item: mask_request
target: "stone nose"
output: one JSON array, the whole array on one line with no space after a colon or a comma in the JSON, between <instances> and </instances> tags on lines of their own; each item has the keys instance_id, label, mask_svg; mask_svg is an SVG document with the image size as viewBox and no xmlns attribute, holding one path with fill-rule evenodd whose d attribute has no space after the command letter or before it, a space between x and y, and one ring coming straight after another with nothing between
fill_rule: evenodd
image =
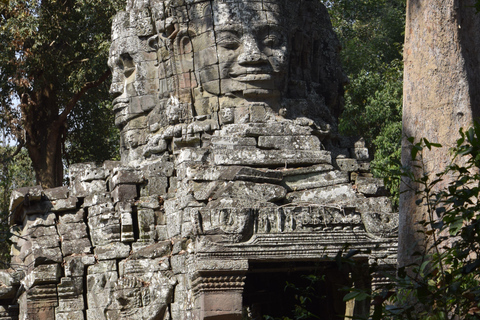
<instances>
[{"instance_id":1,"label":"stone nose","mask_svg":"<svg viewBox=\"0 0 480 320\"><path fill-rule=\"evenodd\" d=\"M112 99L114 99L120 96L124 93L125 86L124 83L120 82L112 82L112 84L110 86L109 92Z\"/></svg>"},{"instance_id":2,"label":"stone nose","mask_svg":"<svg viewBox=\"0 0 480 320\"><path fill-rule=\"evenodd\" d=\"M238 63L242 65L249 64L259 64L264 63L268 60L266 55L261 51L255 39L251 36L245 36L243 40L243 49L242 53L238 57Z\"/></svg>"},{"instance_id":3,"label":"stone nose","mask_svg":"<svg viewBox=\"0 0 480 320\"><path fill-rule=\"evenodd\" d=\"M111 71L112 75L112 82L110 86L109 91L110 94L113 99L121 95L124 91L124 80L122 76L123 75L123 71L119 68L118 63L118 58L112 57L110 57L108 61L108 65Z\"/></svg>"}]
</instances>

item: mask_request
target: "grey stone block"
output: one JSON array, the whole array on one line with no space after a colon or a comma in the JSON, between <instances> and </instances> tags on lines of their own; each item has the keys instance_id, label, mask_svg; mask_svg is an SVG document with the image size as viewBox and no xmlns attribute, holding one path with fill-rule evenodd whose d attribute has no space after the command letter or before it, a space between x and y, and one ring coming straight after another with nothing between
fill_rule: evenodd
<instances>
[{"instance_id":1,"label":"grey stone block","mask_svg":"<svg viewBox=\"0 0 480 320\"><path fill-rule=\"evenodd\" d=\"M52 201L53 200L66 199L68 198L69 190L67 186L63 186L61 187L46 189L43 192L45 196L47 199Z\"/></svg>"},{"instance_id":2,"label":"grey stone block","mask_svg":"<svg viewBox=\"0 0 480 320\"><path fill-rule=\"evenodd\" d=\"M83 223L83 221L79 223L71 223L65 224L61 223L57 224L57 229L62 241L79 239L88 237L87 230L85 223Z\"/></svg>"},{"instance_id":3,"label":"grey stone block","mask_svg":"<svg viewBox=\"0 0 480 320\"><path fill-rule=\"evenodd\" d=\"M358 211L364 213L368 212L377 213L391 213L392 211L392 205L391 200L387 197L373 197L369 198L359 199L359 200L356 207Z\"/></svg>"},{"instance_id":4,"label":"grey stone block","mask_svg":"<svg viewBox=\"0 0 480 320\"><path fill-rule=\"evenodd\" d=\"M311 189L307 190L288 193L286 197L287 201L294 203L299 202L306 203L329 204L334 204L355 205L359 200L354 190L352 185L348 184L343 184L339 185L327 187Z\"/></svg>"},{"instance_id":5,"label":"grey stone block","mask_svg":"<svg viewBox=\"0 0 480 320\"><path fill-rule=\"evenodd\" d=\"M85 197L83 205L85 209L86 208L97 205L102 204L109 202L113 202L112 201L110 193L98 193L96 194L91 194Z\"/></svg>"},{"instance_id":6,"label":"grey stone block","mask_svg":"<svg viewBox=\"0 0 480 320\"><path fill-rule=\"evenodd\" d=\"M73 177L76 180L84 181L101 180L105 179L105 171L103 167L98 166L94 163L79 163L77 164L72 164L69 168L71 181Z\"/></svg>"},{"instance_id":7,"label":"grey stone block","mask_svg":"<svg viewBox=\"0 0 480 320\"><path fill-rule=\"evenodd\" d=\"M106 260L104 261L98 261L98 263L96 263L88 267L87 272L90 276L90 274L104 273L113 271L117 271L117 265L115 260Z\"/></svg>"},{"instance_id":8,"label":"grey stone block","mask_svg":"<svg viewBox=\"0 0 480 320\"><path fill-rule=\"evenodd\" d=\"M36 267L31 271L27 273L24 279L23 278L23 283L26 288L30 288L37 285L44 284L54 283L58 283L61 276L61 270L59 264L44 264Z\"/></svg>"},{"instance_id":9,"label":"grey stone block","mask_svg":"<svg viewBox=\"0 0 480 320\"><path fill-rule=\"evenodd\" d=\"M37 201L41 199L43 191L43 188L40 186L37 186L33 187L26 187L13 190L11 194L10 199L9 211L13 211L16 208L23 202Z\"/></svg>"},{"instance_id":10,"label":"grey stone block","mask_svg":"<svg viewBox=\"0 0 480 320\"><path fill-rule=\"evenodd\" d=\"M338 158L335 160L340 170L345 171L351 172L358 171L359 169L359 164L357 160L356 159L344 158Z\"/></svg>"},{"instance_id":11,"label":"grey stone block","mask_svg":"<svg viewBox=\"0 0 480 320\"><path fill-rule=\"evenodd\" d=\"M322 151L292 150L270 150L248 149L238 149L235 153L225 150L220 149L213 152L214 162L217 165L242 165L263 166L270 167L274 166L279 167L283 167L318 164L322 163L331 164L331 159L330 152L321 150Z\"/></svg>"},{"instance_id":12,"label":"grey stone block","mask_svg":"<svg viewBox=\"0 0 480 320\"><path fill-rule=\"evenodd\" d=\"M137 186L133 184L120 184L122 185L117 185L111 194L113 199L114 203L121 202L130 201L134 200L138 197Z\"/></svg>"},{"instance_id":13,"label":"grey stone block","mask_svg":"<svg viewBox=\"0 0 480 320\"><path fill-rule=\"evenodd\" d=\"M329 186L348 183L349 179L348 173L343 171L330 171L328 172L319 172L309 173L298 175L289 175L284 178L282 184L286 187L288 191L294 191L301 190L310 189Z\"/></svg>"},{"instance_id":14,"label":"grey stone block","mask_svg":"<svg viewBox=\"0 0 480 320\"><path fill-rule=\"evenodd\" d=\"M216 135L225 136L237 135L240 136L249 136L253 137L258 136L271 136L273 132L275 135L282 136L296 136L294 135L306 136L311 135L313 130L309 127L305 126L299 126L294 124L290 122L271 122L267 124L255 123L228 125L224 126L220 131L216 132Z\"/></svg>"},{"instance_id":15,"label":"grey stone block","mask_svg":"<svg viewBox=\"0 0 480 320\"><path fill-rule=\"evenodd\" d=\"M79 223L83 223L85 218L85 211L82 209L81 209L71 212L67 212L61 213L58 215L59 223L62 224L69 224L73 223L74 224Z\"/></svg>"},{"instance_id":16,"label":"grey stone block","mask_svg":"<svg viewBox=\"0 0 480 320\"><path fill-rule=\"evenodd\" d=\"M83 311L77 311L61 312L56 310L55 315L55 320L85 320Z\"/></svg>"},{"instance_id":17,"label":"grey stone block","mask_svg":"<svg viewBox=\"0 0 480 320\"><path fill-rule=\"evenodd\" d=\"M78 197L85 197L92 194L99 193L103 193L107 192L106 181L102 180L84 181L76 180L71 182L71 195Z\"/></svg>"},{"instance_id":18,"label":"grey stone block","mask_svg":"<svg viewBox=\"0 0 480 320\"><path fill-rule=\"evenodd\" d=\"M82 277L86 271L85 267L95 264L95 257L91 254L86 254L82 255L78 255L65 257L63 262L65 275L67 277Z\"/></svg>"},{"instance_id":19,"label":"grey stone block","mask_svg":"<svg viewBox=\"0 0 480 320\"><path fill-rule=\"evenodd\" d=\"M384 196L388 194L388 192L385 187L383 179L367 177L358 176L356 179L356 184L358 192L359 192L367 196Z\"/></svg>"},{"instance_id":20,"label":"grey stone block","mask_svg":"<svg viewBox=\"0 0 480 320\"><path fill-rule=\"evenodd\" d=\"M51 210L53 212L58 212L71 210L75 210L76 208L77 203L78 199L75 197L70 197L66 199L51 200L52 207Z\"/></svg>"},{"instance_id":21,"label":"grey stone block","mask_svg":"<svg viewBox=\"0 0 480 320\"><path fill-rule=\"evenodd\" d=\"M119 259L128 257L130 253L131 249L129 245L119 242L110 243L105 245L95 247L94 252L98 260L104 260Z\"/></svg>"},{"instance_id":22,"label":"grey stone block","mask_svg":"<svg viewBox=\"0 0 480 320\"><path fill-rule=\"evenodd\" d=\"M61 243L61 247L62 253L64 256L68 256L74 254L86 254L91 253L91 244L89 239L87 238L80 238L82 239L66 240Z\"/></svg>"},{"instance_id":23,"label":"grey stone block","mask_svg":"<svg viewBox=\"0 0 480 320\"><path fill-rule=\"evenodd\" d=\"M284 150L321 150L321 145L320 141L317 136L310 135L308 136L258 136L258 146L262 148Z\"/></svg>"},{"instance_id":24,"label":"grey stone block","mask_svg":"<svg viewBox=\"0 0 480 320\"><path fill-rule=\"evenodd\" d=\"M113 170L113 175L111 179L111 189L114 190L118 185L123 184L139 184L143 182L144 180L143 173L132 169L130 168L118 168Z\"/></svg>"}]
</instances>

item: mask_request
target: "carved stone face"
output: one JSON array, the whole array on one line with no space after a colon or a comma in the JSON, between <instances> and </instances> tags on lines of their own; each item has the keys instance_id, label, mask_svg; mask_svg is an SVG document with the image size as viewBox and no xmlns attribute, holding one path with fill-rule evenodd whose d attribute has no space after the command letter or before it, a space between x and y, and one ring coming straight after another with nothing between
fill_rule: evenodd
<instances>
[{"instance_id":1,"label":"carved stone face","mask_svg":"<svg viewBox=\"0 0 480 320\"><path fill-rule=\"evenodd\" d=\"M177 94L182 102L192 102L193 115L207 115L226 107L238 107L260 102L266 106L278 105L281 93L285 86L285 77L287 69L287 36L280 13L280 4L272 3L264 6L261 2L253 1L232 2L214 1L200 1L188 8L189 20L187 24L179 17L167 23L175 26L170 30L177 30L172 44L172 50L175 56L176 72L178 79Z\"/></svg>"},{"instance_id":2,"label":"carved stone face","mask_svg":"<svg viewBox=\"0 0 480 320\"><path fill-rule=\"evenodd\" d=\"M220 90L217 94L228 97L234 97L255 102L263 102L278 98L283 87L284 77L286 69L287 41L278 11L279 7L277 4L272 4L268 11L263 10L261 2L228 3L215 2L213 11L220 78Z\"/></svg>"},{"instance_id":3,"label":"carved stone face","mask_svg":"<svg viewBox=\"0 0 480 320\"><path fill-rule=\"evenodd\" d=\"M114 98L113 103L113 109L116 115L116 125L122 127L130 120L153 108L156 102L158 94L158 69L157 56L154 47L151 46L149 39L154 33L153 25L148 11L144 10L133 10L129 12L121 12L115 16L112 27L112 43L108 63L112 71L112 84L110 88L110 92Z\"/></svg>"},{"instance_id":4,"label":"carved stone face","mask_svg":"<svg viewBox=\"0 0 480 320\"><path fill-rule=\"evenodd\" d=\"M112 72L112 83L110 89L110 93L114 99L113 102L113 110L115 113L115 122L117 126L126 121L128 116L128 106L130 102L130 97L136 96L136 93L133 84L136 74L136 67L132 57L132 53L128 51L127 41L135 41L137 37L129 36L127 29L123 28L122 22L126 17L126 13L121 13L114 17L112 32L112 44L110 48L110 54L108 64Z\"/></svg>"},{"instance_id":5,"label":"carved stone face","mask_svg":"<svg viewBox=\"0 0 480 320\"><path fill-rule=\"evenodd\" d=\"M113 72L112 94L117 126L121 129L121 153L128 152L130 159L163 152L171 139L192 130L197 133L200 127L208 131L219 129L223 124L278 121L289 119L306 118L320 129L334 131L341 106L341 91L345 79L338 63L338 41L334 34L325 8L316 1L273 0L269 1L239 0L211 0L169 1L165 0L131 1L127 4L128 12L120 12L114 20L109 64ZM171 126L188 125L206 119L210 122L196 125L196 130ZM150 151L135 150L147 144Z\"/></svg>"}]
</instances>

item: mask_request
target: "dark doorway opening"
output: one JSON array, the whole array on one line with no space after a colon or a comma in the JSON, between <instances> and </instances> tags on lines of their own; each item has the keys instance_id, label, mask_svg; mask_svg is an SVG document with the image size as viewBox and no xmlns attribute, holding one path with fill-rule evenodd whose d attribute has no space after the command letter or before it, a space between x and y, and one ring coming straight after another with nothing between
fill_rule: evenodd
<instances>
[{"instance_id":1,"label":"dark doorway opening","mask_svg":"<svg viewBox=\"0 0 480 320\"><path fill-rule=\"evenodd\" d=\"M303 319L343 320L348 312L343 298L347 291L341 290L352 285L352 268L348 267L341 268L334 262L327 261L321 262L308 262L302 261L298 262L279 263L251 262L247 276L243 295L244 319L263 320L265 315L274 318L288 317L294 319L295 312L305 312L298 308L303 307L317 317L311 316Z\"/></svg>"}]
</instances>

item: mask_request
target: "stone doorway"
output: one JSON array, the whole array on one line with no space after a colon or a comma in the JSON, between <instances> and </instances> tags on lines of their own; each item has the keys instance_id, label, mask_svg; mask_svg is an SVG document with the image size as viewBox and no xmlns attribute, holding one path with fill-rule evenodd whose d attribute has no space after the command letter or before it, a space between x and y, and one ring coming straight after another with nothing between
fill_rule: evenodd
<instances>
[{"instance_id":1,"label":"stone doorway","mask_svg":"<svg viewBox=\"0 0 480 320\"><path fill-rule=\"evenodd\" d=\"M323 320L343 320L346 316L361 313L368 308L368 302L355 305L344 303L343 298L346 293L342 288L351 287L353 283L357 286L369 283L369 279L358 279L359 271L364 263L357 263L358 267L345 266L341 268L334 262L327 261L319 262L312 262L302 261L284 263L250 262L249 272L247 273L243 295L243 301L244 319L263 320L266 315L276 318L286 316L293 318L295 306L299 304L300 296L307 297L312 301L306 303L308 311L318 316Z\"/></svg>"}]
</instances>

